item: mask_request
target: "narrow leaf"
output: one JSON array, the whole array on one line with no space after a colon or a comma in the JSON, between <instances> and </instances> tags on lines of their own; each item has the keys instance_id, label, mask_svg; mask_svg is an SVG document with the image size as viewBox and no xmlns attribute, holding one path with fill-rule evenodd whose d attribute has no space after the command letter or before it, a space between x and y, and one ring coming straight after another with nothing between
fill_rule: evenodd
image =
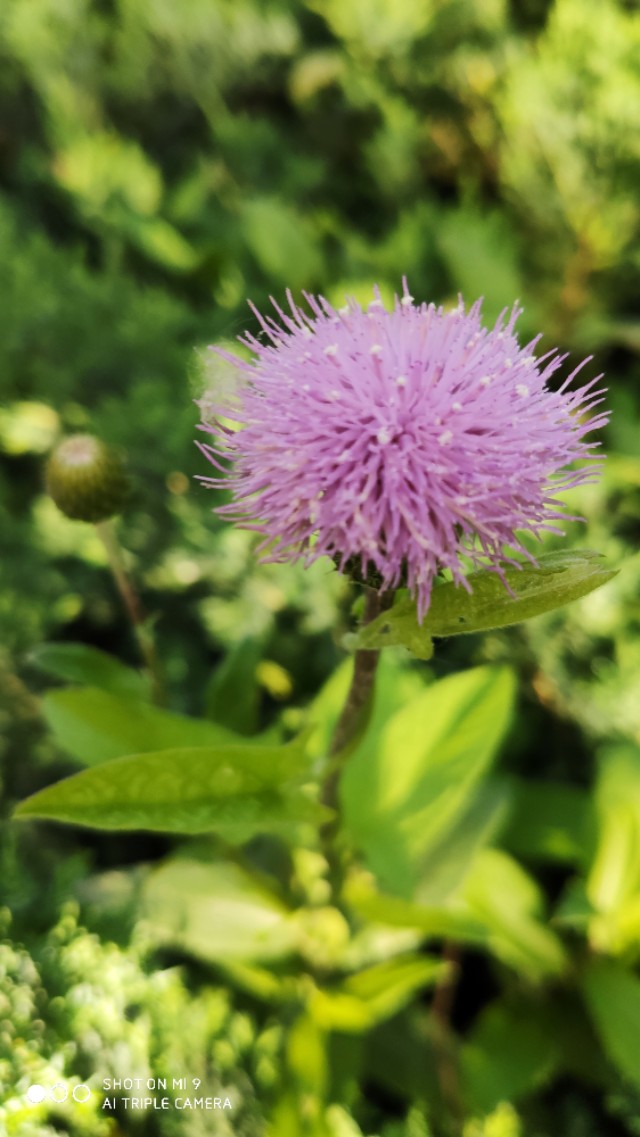
<instances>
[{"instance_id":1,"label":"narrow leaf","mask_svg":"<svg viewBox=\"0 0 640 1137\"><path fill-rule=\"evenodd\" d=\"M425 938L454 939L462 943L481 945L487 941L487 929L478 919L461 908L450 908L440 905L430 905L420 904L397 897L371 891L358 890L352 887L347 894L350 907L360 916L376 924L415 930L423 933Z\"/></svg>"},{"instance_id":2,"label":"narrow leaf","mask_svg":"<svg viewBox=\"0 0 640 1137\"><path fill-rule=\"evenodd\" d=\"M181 747L214 747L240 741L237 735L223 726L156 708L131 698L90 687L51 691L44 697L43 706L45 716L60 745L84 765L95 765L121 756Z\"/></svg>"},{"instance_id":3,"label":"narrow leaf","mask_svg":"<svg viewBox=\"0 0 640 1137\"><path fill-rule=\"evenodd\" d=\"M449 581L434 587L430 607L422 625L418 624L415 601L404 599L358 632L354 639L354 647L374 649L402 645L421 658L430 658L432 637L446 637L509 626L550 611L582 597L611 580L617 571L605 568L601 554L586 549L575 552L553 552L539 555L537 567L524 562L521 569L508 568L503 572L511 594L495 571L483 570L468 574L471 593Z\"/></svg>"},{"instance_id":4,"label":"narrow leaf","mask_svg":"<svg viewBox=\"0 0 640 1137\"><path fill-rule=\"evenodd\" d=\"M150 696L150 684L146 675L125 665L118 659L93 647L80 643L44 643L31 650L29 661L43 671L55 677L73 683L88 685L113 694L146 699Z\"/></svg>"},{"instance_id":5,"label":"narrow leaf","mask_svg":"<svg viewBox=\"0 0 640 1137\"><path fill-rule=\"evenodd\" d=\"M320 989L314 993L311 1002L311 1011L316 1022L325 1029L334 1029L357 1033L364 1031L394 1015L406 1005L416 992L434 984L446 975L449 966L440 960L422 956L411 955L404 958L385 961L363 970L345 980L340 986L333 989Z\"/></svg>"}]
</instances>

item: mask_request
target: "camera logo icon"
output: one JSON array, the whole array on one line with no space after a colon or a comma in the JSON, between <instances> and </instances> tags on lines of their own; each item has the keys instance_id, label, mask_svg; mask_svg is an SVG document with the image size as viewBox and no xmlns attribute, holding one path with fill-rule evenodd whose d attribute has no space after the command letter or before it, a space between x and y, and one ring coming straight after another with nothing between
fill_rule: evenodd
<instances>
[{"instance_id":1,"label":"camera logo icon","mask_svg":"<svg viewBox=\"0 0 640 1137\"><path fill-rule=\"evenodd\" d=\"M70 1089L64 1082L58 1082L49 1089L37 1083L33 1084L27 1089L26 1096L29 1103L33 1105L40 1104L48 1099L57 1105L65 1102L71 1097L73 1101L80 1103L87 1101L91 1095L91 1088L85 1084L79 1084Z\"/></svg>"}]
</instances>

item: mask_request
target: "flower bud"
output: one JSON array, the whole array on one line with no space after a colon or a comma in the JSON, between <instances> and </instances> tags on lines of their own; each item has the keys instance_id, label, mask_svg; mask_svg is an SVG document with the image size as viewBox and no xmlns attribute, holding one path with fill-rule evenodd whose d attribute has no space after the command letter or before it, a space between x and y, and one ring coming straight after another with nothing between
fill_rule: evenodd
<instances>
[{"instance_id":1,"label":"flower bud","mask_svg":"<svg viewBox=\"0 0 640 1137\"><path fill-rule=\"evenodd\" d=\"M94 523L106 520L121 511L129 495L129 481L122 461L117 453L93 435L77 434L67 438L56 447L48 461L46 469L46 488L61 512L69 518Z\"/></svg>"}]
</instances>

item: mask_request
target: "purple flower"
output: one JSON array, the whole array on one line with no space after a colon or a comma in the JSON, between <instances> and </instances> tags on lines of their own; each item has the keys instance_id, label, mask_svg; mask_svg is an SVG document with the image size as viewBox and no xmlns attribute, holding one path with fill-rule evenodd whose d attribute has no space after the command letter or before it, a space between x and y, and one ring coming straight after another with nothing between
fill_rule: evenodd
<instances>
[{"instance_id":1,"label":"purple flower","mask_svg":"<svg viewBox=\"0 0 640 1137\"><path fill-rule=\"evenodd\" d=\"M265 561L304 559L307 565L326 554L346 571L357 566L363 576L374 570L384 590L406 585L417 599L419 619L425 618L435 574L446 568L466 589L465 565L485 566L501 573L516 551L533 560L516 533L562 532L557 521L573 519L555 499L559 491L594 480L600 471L591 450L600 444L584 441L584 436L607 423L607 412L586 416L604 397L597 377L575 391L569 385L588 359L579 364L556 391L547 382L565 360L555 349L537 358L533 353L540 336L521 348L513 328L522 309L505 310L491 330L480 324L480 302L448 312L431 304L415 304L404 281L404 292L389 312L377 296L365 311L354 300L337 312L322 298L305 295L308 311L299 308L288 293L290 315L273 302L279 320L256 313L263 335L239 337L253 355L251 362L216 348L224 374L202 406L205 431L217 436L215 445L198 444L222 476L201 478L208 486L230 489L233 500L216 511L265 535L259 547ZM576 459L588 460L577 468L561 471Z\"/></svg>"}]
</instances>

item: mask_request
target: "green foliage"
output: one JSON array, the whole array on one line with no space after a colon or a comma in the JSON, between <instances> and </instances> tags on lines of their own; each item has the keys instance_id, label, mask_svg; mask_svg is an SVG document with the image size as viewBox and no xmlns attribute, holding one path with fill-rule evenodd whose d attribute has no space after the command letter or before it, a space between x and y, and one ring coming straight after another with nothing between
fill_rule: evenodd
<instances>
[{"instance_id":1,"label":"green foliage","mask_svg":"<svg viewBox=\"0 0 640 1137\"><path fill-rule=\"evenodd\" d=\"M163 865L152 873L145 886L143 900L143 911L154 936L159 942L173 944L207 960L241 962L255 962L277 959L290 953L297 942L296 926L285 906L263 886L262 887L238 866L228 863L205 863L179 858Z\"/></svg>"},{"instance_id":2,"label":"green foliage","mask_svg":"<svg viewBox=\"0 0 640 1137\"><path fill-rule=\"evenodd\" d=\"M89 645L68 643L62 644L41 644L32 650L29 660L43 671L54 677L70 682L87 684L117 696L130 696L140 698L150 698L150 686L146 677L139 672L122 664L119 660Z\"/></svg>"},{"instance_id":3,"label":"green foliage","mask_svg":"<svg viewBox=\"0 0 640 1137\"><path fill-rule=\"evenodd\" d=\"M435 586L428 613L420 625L417 620L414 601L407 599L399 601L395 606L362 629L352 641L353 645L370 649L399 645L409 648L418 658L429 659L433 652L431 639L494 629L511 625L563 606L590 593L615 577L616 571L603 568L600 554L584 550L577 552L565 551L540 554L536 566L524 563L520 569L504 569L505 583L494 572L482 571L469 574L470 593L450 582Z\"/></svg>"},{"instance_id":4,"label":"green foliage","mask_svg":"<svg viewBox=\"0 0 640 1137\"><path fill-rule=\"evenodd\" d=\"M640 981L614 961L603 959L593 961L585 970L582 979L582 985L586 1002L608 1058L619 1070L623 1078L630 1081L637 1087L640 1082L637 1059L637 1052L640 1017Z\"/></svg>"},{"instance_id":5,"label":"green foliage","mask_svg":"<svg viewBox=\"0 0 640 1137\"><path fill-rule=\"evenodd\" d=\"M358 1033L366 1031L397 1013L417 992L442 980L446 971L446 965L435 959L414 955L377 964L350 977L336 990L320 990L314 993L310 1001L310 1011L315 1022L324 1030L333 1030Z\"/></svg>"},{"instance_id":6,"label":"green foliage","mask_svg":"<svg viewBox=\"0 0 640 1137\"><path fill-rule=\"evenodd\" d=\"M290 831L297 825L324 819L324 810L298 788L293 779L300 774L304 750L300 743L282 747L225 745L161 750L122 757L75 775L45 789L22 802L16 811L17 818L44 818L107 829L155 830L179 833L215 832L231 842L245 842L254 834L271 831Z\"/></svg>"},{"instance_id":7,"label":"green foliage","mask_svg":"<svg viewBox=\"0 0 640 1137\"><path fill-rule=\"evenodd\" d=\"M552 1032L553 1023L547 1009L534 999L522 997L496 1001L487 1007L475 1023L466 1040L461 1053L461 1065L464 1088L471 1112L489 1113L503 1102L511 1101L549 1081L554 1072L560 1067L562 1059L560 1038Z\"/></svg>"},{"instance_id":8,"label":"green foliage","mask_svg":"<svg viewBox=\"0 0 640 1137\"><path fill-rule=\"evenodd\" d=\"M543 894L536 882L514 861L506 854L496 849L483 849L476 859L464 884L463 894L471 913L485 923L489 932L488 948L500 959L534 982L562 975L568 967L569 959L557 934L543 923Z\"/></svg>"},{"instance_id":9,"label":"green foliage","mask_svg":"<svg viewBox=\"0 0 640 1137\"><path fill-rule=\"evenodd\" d=\"M43 711L62 748L84 765L94 765L125 755L181 747L213 747L239 742L238 736L224 727L154 707L136 698L95 687L80 687L50 691L43 700Z\"/></svg>"},{"instance_id":10,"label":"green foliage","mask_svg":"<svg viewBox=\"0 0 640 1137\"><path fill-rule=\"evenodd\" d=\"M257 679L257 671L262 652L262 645L258 639L249 637L235 645L214 673L207 691L205 709L208 718L241 734L256 734L258 725L259 705L259 689Z\"/></svg>"},{"instance_id":11,"label":"green foliage","mask_svg":"<svg viewBox=\"0 0 640 1137\"><path fill-rule=\"evenodd\" d=\"M427 872L426 859L464 813L501 740L509 720L513 690L511 675L505 670L478 669L437 682L393 715L377 731L375 722L350 760L343 782L342 793L346 828L380 878L401 895L407 896Z\"/></svg>"},{"instance_id":12,"label":"green foliage","mask_svg":"<svg viewBox=\"0 0 640 1137\"><path fill-rule=\"evenodd\" d=\"M511 807L507 823L500 837L510 851L529 860L560 862L582 865L587 862L594 843L595 819L591 801L585 790L576 786L557 783L547 784L515 778L510 784L511 794Z\"/></svg>"},{"instance_id":13,"label":"green foliage","mask_svg":"<svg viewBox=\"0 0 640 1137\"><path fill-rule=\"evenodd\" d=\"M451 0L443 4L361 0L191 0L187 5L125 0L5 0L0 11L0 490L0 750L4 816L19 799L59 804L71 789L89 793L96 821L108 819L108 785L124 770L118 806L142 824L181 815L186 829L199 828L194 802L169 800L204 763L212 780L204 837L177 852L143 834L9 823L0 837L0 896L15 911L15 939L1 955L0 1125L13 1137L133 1137L144 1129L164 1137L258 1137L267 1116L277 1137L471 1137L597 1137L638 1133L636 1008L640 943L640 632L637 195L639 152L638 12L629 2ZM521 296L523 341L544 329L543 352L557 342L576 362L592 349L606 375L613 414L604 482L567 493L568 512L589 518L541 546L543 572L507 570L515 597L482 573L471 597L443 581L422 629L401 599L383 621L390 625L372 713L342 791L354 866L344 879L342 912L333 902L311 789L321 774L353 665L336 666L347 623L347 584L327 567L256 566L252 537L224 526L208 512L220 500L192 482L204 467L192 444L202 383L193 348L255 327L244 300L282 299L285 287L318 289L340 306L347 292L368 299L374 280L390 298L405 271L415 296L440 302L483 295L488 320ZM94 531L61 518L43 494L42 463L59 436L88 430L125 451L136 486L119 530L165 661L172 707L155 708ZM187 1071L234 1094L233 1122L170 1112L167 1117L24 1108L24 1086L82 1075L96 1085L133 1063L142 1071ZM53 917L61 898L75 891L101 930L102 940ZM270 759L310 723L297 771L280 783ZM222 807L232 809L233 862L221 861ZM219 776L233 747L233 793L223 799ZM622 569L617 576L575 547L583 541ZM123 891L133 905L125 919L112 898ZM40 692L49 676L78 686ZM462 1105L447 1097L452 1072ZM439 971L441 949L455 964Z\"/></svg>"},{"instance_id":14,"label":"green foliage","mask_svg":"<svg viewBox=\"0 0 640 1137\"><path fill-rule=\"evenodd\" d=\"M247 1137L258 1137L260 1112L249 1071L253 1060L239 1029L243 1022L223 988L210 985L194 992L180 967L149 968L149 946L142 939L123 950L78 926L77 906L70 904L34 951L5 939L0 942L0 996L3 1006L3 1028L0 1034L0 1123L9 1137L50 1137L62 1131L73 1137L113 1137L119 1131L112 1109L104 1110L105 1097L120 1099L128 1092L121 1088L106 1094L102 1083L130 1077L167 1079L171 1099L180 1091L172 1088L173 1076L183 1071L203 1084L212 1095L229 1095L233 1102L233 1129ZM49 1088L60 1083L71 1092L78 1083L88 1084L91 1094L82 1109L72 1100L56 1108L48 1098L41 1105L29 1105L24 1094L33 1083ZM172 1110L162 1131L170 1137L193 1133L189 1113ZM228 1137L227 1113L222 1121L216 1114L207 1115L208 1132ZM224 1048L227 1061L210 1063L207 1057Z\"/></svg>"}]
</instances>

